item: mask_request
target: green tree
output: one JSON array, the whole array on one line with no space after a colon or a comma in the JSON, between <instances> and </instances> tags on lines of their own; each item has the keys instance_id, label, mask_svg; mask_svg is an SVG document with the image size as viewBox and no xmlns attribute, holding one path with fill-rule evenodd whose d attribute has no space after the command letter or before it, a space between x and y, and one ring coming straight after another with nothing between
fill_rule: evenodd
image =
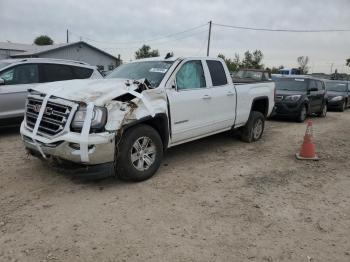
<instances>
[{"instance_id":1,"label":"green tree","mask_svg":"<svg viewBox=\"0 0 350 262\"><path fill-rule=\"evenodd\" d=\"M299 65L300 74L307 74L309 69L308 62L309 64L309 60L308 56L301 56L297 58L297 61Z\"/></svg>"},{"instance_id":2,"label":"green tree","mask_svg":"<svg viewBox=\"0 0 350 262\"><path fill-rule=\"evenodd\" d=\"M233 72L238 70L240 66L240 59L238 54L235 54L235 58L234 59L228 58L226 58L223 54L219 54L218 57L224 60L230 72Z\"/></svg>"},{"instance_id":3,"label":"green tree","mask_svg":"<svg viewBox=\"0 0 350 262\"><path fill-rule=\"evenodd\" d=\"M264 68L264 65L262 64L263 54L260 50L256 50L253 52L251 53L248 49L244 54L244 58L242 61L242 67L245 68L256 69L260 69Z\"/></svg>"},{"instance_id":4,"label":"green tree","mask_svg":"<svg viewBox=\"0 0 350 262\"><path fill-rule=\"evenodd\" d=\"M48 36L46 35L43 35L36 37L34 41L34 44L42 46L45 45L51 45L55 42Z\"/></svg>"},{"instance_id":5,"label":"green tree","mask_svg":"<svg viewBox=\"0 0 350 262\"><path fill-rule=\"evenodd\" d=\"M346 61L346 65L350 67L350 59L349 57Z\"/></svg>"},{"instance_id":6,"label":"green tree","mask_svg":"<svg viewBox=\"0 0 350 262\"><path fill-rule=\"evenodd\" d=\"M143 45L140 49L135 52L135 58L138 59L153 57L158 57L159 55L159 51L157 50L151 50L151 47L147 45Z\"/></svg>"}]
</instances>

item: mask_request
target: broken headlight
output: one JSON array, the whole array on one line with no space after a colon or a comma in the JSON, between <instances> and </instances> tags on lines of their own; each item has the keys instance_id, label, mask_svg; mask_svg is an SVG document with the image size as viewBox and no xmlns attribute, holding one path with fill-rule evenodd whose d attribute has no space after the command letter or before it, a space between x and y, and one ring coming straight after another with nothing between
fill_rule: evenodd
<instances>
[{"instance_id":1,"label":"broken headlight","mask_svg":"<svg viewBox=\"0 0 350 262\"><path fill-rule=\"evenodd\" d=\"M103 107L99 107L95 106L92 113L90 131L102 131L106 123L107 119L107 109ZM74 116L73 120L71 124L71 130L76 131L80 132L82 130L83 126L86 116L86 107L84 106L80 106L78 110L76 112Z\"/></svg>"}]
</instances>

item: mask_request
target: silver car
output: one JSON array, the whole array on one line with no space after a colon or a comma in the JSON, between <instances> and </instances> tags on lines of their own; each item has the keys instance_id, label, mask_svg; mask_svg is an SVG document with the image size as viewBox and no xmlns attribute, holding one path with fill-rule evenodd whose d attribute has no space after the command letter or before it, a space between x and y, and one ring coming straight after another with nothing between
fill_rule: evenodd
<instances>
[{"instance_id":1,"label":"silver car","mask_svg":"<svg viewBox=\"0 0 350 262\"><path fill-rule=\"evenodd\" d=\"M27 59L18 59L0 60L0 125L8 125L23 118L24 113L25 101L27 94L27 90L41 83L77 79L102 78L96 67L80 62L67 60L36 58L29 58Z\"/></svg>"}]
</instances>

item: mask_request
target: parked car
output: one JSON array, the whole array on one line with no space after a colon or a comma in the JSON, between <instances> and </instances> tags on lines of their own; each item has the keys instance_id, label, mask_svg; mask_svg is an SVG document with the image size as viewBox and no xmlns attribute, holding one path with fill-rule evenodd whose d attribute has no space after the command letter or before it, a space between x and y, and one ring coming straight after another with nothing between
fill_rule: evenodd
<instances>
[{"instance_id":1,"label":"parked car","mask_svg":"<svg viewBox=\"0 0 350 262\"><path fill-rule=\"evenodd\" d=\"M265 119L272 111L274 104L274 82L268 82L234 86L224 61L219 58L204 58L173 58L165 59L157 58L140 60L119 66L105 79L100 80L68 81L60 83L51 83L35 87L28 97L25 118L21 126L21 134L26 148L32 154L44 158L63 159L83 165L85 172L96 175L115 174L121 178L139 181L150 178L159 168L164 152L167 148L214 134L235 129L240 130L242 140L252 142L260 139L263 134Z\"/></svg>"},{"instance_id":2,"label":"parked car","mask_svg":"<svg viewBox=\"0 0 350 262\"><path fill-rule=\"evenodd\" d=\"M270 78L269 73L267 70L257 69L241 69L236 72L233 75L232 80L233 78L233 83L250 83L259 82L270 81Z\"/></svg>"},{"instance_id":3,"label":"parked car","mask_svg":"<svg viewBox=\"0 0 350 262\"><path fill-rule=\"evenodd\" d=\"M18 118L23 119L25 105L25 101L27 94L27 90L32 88L41 83L75 79L98 78L102 78L102 77L95 67L82 62L54 59L30 58L26 59L18 59L0 60L0 124L7 124L11 122L16 122Z\"/></svg>"},{"instance_id":4,"label":"parked car","mask_svg":"<svg viewBox=\"0 0 350 262\"><path fill-rule=\"evenodd\" d=\"M293 77L283 77L275 80L276 86L276 94L274 115L292 118L296 119L298 122L302 122L306 119L307 115L316 114L321 117L325 117L327 113L327 98L324 81L306 76L295 76Z\"/></svg>"},{"instance_id":5,"label":"parked car","mask_svg":"<svg viewBox=\"0 0 350 262\"><path fill-rule=\"evenodd\" d=\"M277 74L275 73L276 74L271 74L271 79L273 80L277 79L281 77L290 76L295 76L300 75L300 70L296 68L286 69L288 68L281 68L283 69L279 69Z\"/></svg>"},{"instance_id":6,"label":"parked car","mask_svg":"<svg viewBox=\"0 0 350 262\"><path fill-rule=\"evenodd\" d=\"M325 81L328 99L328 105L329 109L337 109L341 111L343 111L348 107L350 106L350 86L349 82L345 81L327 80L329 81Z\"/></svg>"},{"instance_id":7,"label":"parked car","mask_svg":"<svg viewBox=\"0 0 350 262\"><path fill-rule=\"evenodd\" d=\"M280 69L278 72L278 74L285 76L298 75L300 75L300 70L296 68L286 69L288 68L282 68L284 69Z\"/></svg>"}]
</instances>

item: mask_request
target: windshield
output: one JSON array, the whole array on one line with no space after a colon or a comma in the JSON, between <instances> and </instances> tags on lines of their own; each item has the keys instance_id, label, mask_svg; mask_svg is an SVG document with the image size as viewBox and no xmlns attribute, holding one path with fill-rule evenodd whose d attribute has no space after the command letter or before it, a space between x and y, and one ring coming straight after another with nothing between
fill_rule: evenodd
<instances>
[{"instance_id":1,"label":"windshield","mask_svg":"<svg viewBox=\"0 0 350 262\"><path fill-rule=\"evenodd\" d=\"M261 72L245 70L241 70L236 73L235 77L240 78L248 78L256 80L260 80L262 79L262 75L263 73Z\"/></svg>"},{"instance_id":2,"label":"windshield","mask_svg":"<svg viewBox=\"0 0 350 262\"><path fill-rule=\"evenodd\" d=\"M9 65L11 64L6 62L1 62L0 60L0 69L1 69Z\"/></svg>"},{"instance_id":3,"label":"windshield","mask_svg":"<svg viewBox=\"0 0 350 262\"><path fill-rule=\"evenodd\" d=\"M306 79L292 78L290 79L280 79L276 80L275 85L276 83L276 89L279 90L298 91L305 91L307 90L308 82Z\"/></svg>"},{"instance_id":4,"label":"windshield","mask_svg":"<svg viewBox=\"0 0 350 262\"><path fill-rule=\"evenodd\" d=\"M146 61L142 62L135 62L127 64L124 64L118 67L105 78L119 78L124 79L137 80L146 78L150 83L152 87L158 87L164 76L173 63L173 61Z\"/></svg>"},{"instance_id":5,"label":"windshield","mask_svg":"<svg viewBox=\"0 0 350 262\"><path fill-rule=\"evenodd\" d=\"M347 90L347 85L346 83L332 82L326 82L326 89L329 91L342 92L346 92Z\"/></svg>"}]
</instances>

